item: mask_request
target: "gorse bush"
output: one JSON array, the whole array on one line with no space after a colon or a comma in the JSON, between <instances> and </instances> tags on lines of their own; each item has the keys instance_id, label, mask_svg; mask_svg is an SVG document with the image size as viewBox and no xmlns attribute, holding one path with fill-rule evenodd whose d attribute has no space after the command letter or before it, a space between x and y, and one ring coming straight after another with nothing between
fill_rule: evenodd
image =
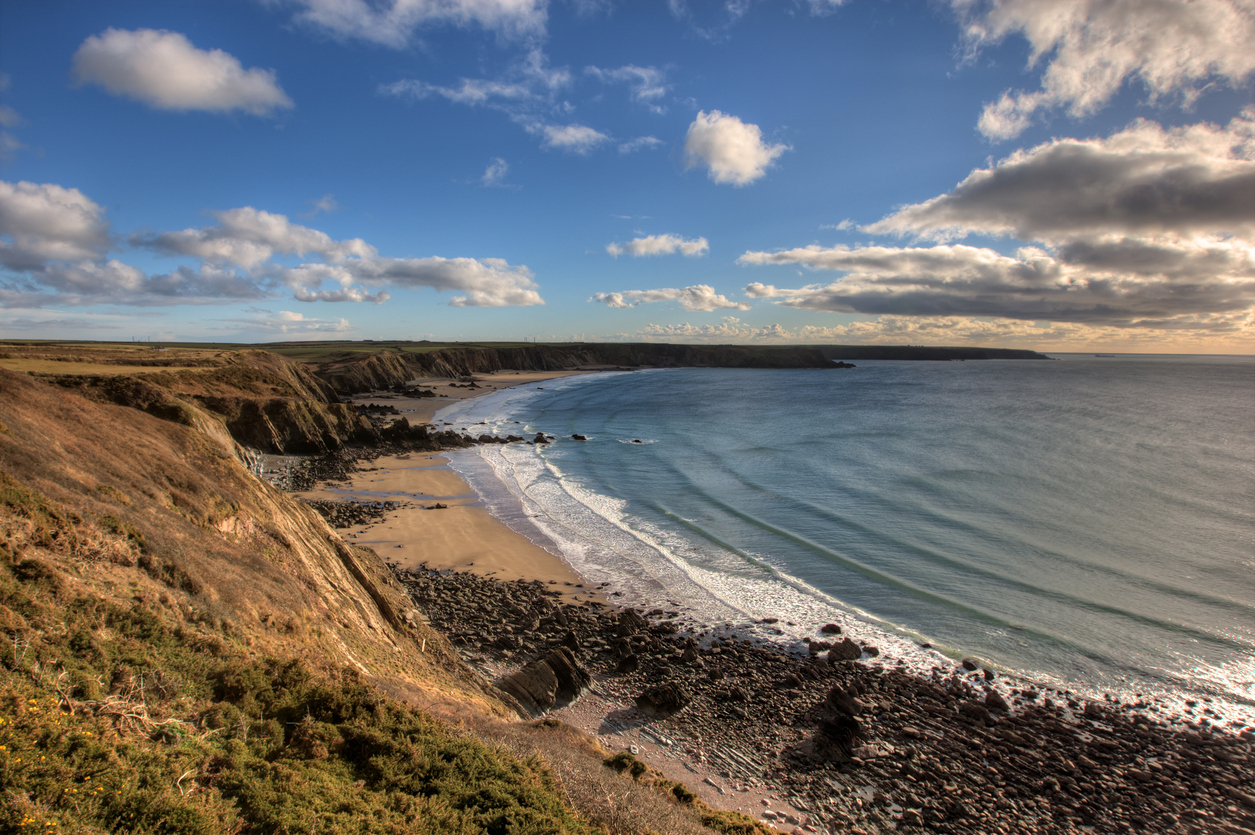
<instances>
[{"instance_id":1,"label":"gorse bush","mask_svg":"<svg viewBox=\"0 0 1255 835\"><path fill-rule=\"evenodd\" d=\"M54 569L34 560L12 560L0 562L0 609L6 626L0 652L0 830L20 832L241 833L579 833L596 831L565 806L550 773L538 759L521 759L449 730L424 714L385 697L351 671L318 671L295 659L252 659L223 640L198 633L142 603L130 609L94 598L65 599Z\"/></svg>"}]
</instances>

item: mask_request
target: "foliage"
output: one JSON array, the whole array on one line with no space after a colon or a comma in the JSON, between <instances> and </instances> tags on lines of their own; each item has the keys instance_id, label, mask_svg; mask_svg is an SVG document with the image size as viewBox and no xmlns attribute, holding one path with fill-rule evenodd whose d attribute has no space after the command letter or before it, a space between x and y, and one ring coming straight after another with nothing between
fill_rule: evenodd
<instances>
[{"instance_id":1,"label":"foliage","mask_svg":"<svg viewBox=\"0 0 1255 835\"><path fill-rule=\"evenodd\" d=\"M22 832L249 833L584 833L594 831L565 805L548 769L537 758L523 760L447 729L419 711L389 699L352 671L315 670L298 659L258 659L196 625L173 622L168 609L148 599L129 608L89 596L68 599L52 568L32 558L0 563L0 725L0 830Z\"/></svg>"}]
</instances>

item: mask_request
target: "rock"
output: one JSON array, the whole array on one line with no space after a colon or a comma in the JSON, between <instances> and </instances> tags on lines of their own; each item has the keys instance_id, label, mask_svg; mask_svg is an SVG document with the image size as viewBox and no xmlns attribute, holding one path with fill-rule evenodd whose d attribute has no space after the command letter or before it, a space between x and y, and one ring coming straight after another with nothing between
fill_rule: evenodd
<instances>
[{"instance_id":1,"label":"rock","mask_svg":"<svg viewBox=\"0 0 1255 835\"><path fill-rule=\"evenodd\" d=\"M637 706L641 711L651 715L661 717L671 715L681 710L691 702L691 695L678 684L670 683L665 683L647 689L638 696L635 701Z\"/></svg>"},{"instance_id":2,"label":"rock","mask_svg":"<svg viewBox=\"0 0 1255 835\"><path fill-rule=\"evenodd\" d=\"M991 717L988 707L978 702L969 700L961 702L957 707L960 713L972 719L983 722L989 720Z\"/></svg>"},{"instance_id":3,"label":"rock","mask_svg":"<svg viewBox=\"0 0 1255 835\"><path fill-rule=\"evenodd\" d=\"M543 658L531 662L515 673L501 680L497 686L513 697L534 715L538 715L555 706L559 700L566 702L574 700L591 681L590 675L575 660L569 651L561 646L552 650Z\"/></svg>"},{"instance_id":4,"label":"rock","mask_svg":"<svg viewBox=\"0 0 1255 835\"><path fill-rule=\"evenodd\" d=\"M961 666L968 671L976 671L979 667L978 662L970 658L963 658L960 662Z\"/></svg>"},{"instance_id":5,"label":"rock","mask_svg":"<svg viewBox=\"0 0 1255 835\"><path fill-rule=\"evenodd\" d=\"M580 434L572 434L572 439L578 441L586 441L589 439L585 436Z\"/></svg>"},{"instance_id":6,"label":"rock","mask_svg":"<svg viewBox=\"0 0 1255 835\"><path fill-rule=\"evenodd\" d=\"M627 674L635 672L639 669L640 663L639 657L633 653L625 656L620 659L615 668L617 673L622 674Z\"/></svg>"},{"instance_id":7,"label":"rock","mask_svg":"<svg viewBox=\"0 0 1255 835\"><path fill-rule=\"evenodd\" d=\"M1010 707L1006 700L997 692L992 690L986 694L984 702L986 707L992 711L1009 712Z\"/></svg>"},{"instance_id":8,"label":"rock","mask_svg":"<svg viewBox=\"0 0 1255 835\"><path fill-rule=\"evenodd\" d=\"M846 661L855 661L860 659L862 655L862 648L857 644L847 637L840 643L835 645L828 653L828 659L833 662Z\"/></svg>"},{"instance_id":9,"label":"rock","mask_svg":"<svg viewBox=\"0 0 1255 835\"><path fill-rule=\"evenodd\" d=\"M690 638L686 642L685 647L680 657L681 662L689 664L700 662L700 658L698 652L696 643Z\"/></svg>"},{"instance_id":10,"label":"rock","mask_svg":"<svg viewBox=\"0 0 1255 835\"><path fill-rule=\"evenodd\" d=\"M533 440L533 444L546 444L550 443L549 439L545 435L544 433L538 433Z\"/></svg>"},{"instance_id":11,"label":"rock","mask_svg":"<svg viewBox=\"0 0 1255 835\"><path fill-rule=\"evenodd\" d=\"M818 656L823 652L829 650L833 646L832 643L824 641L808 641L808 651L811 656Z\"/></svg>"},{"instance_id":12,"label":"rock","mask_svg":"<svg viewBox=\"0 0 1255 835\"><path fill-rule=\"evenodd\" d=\"M863 734L861 725L855 717L842 714L821 722L812 739L812 750L821 758L840 762L849 760L853 755L854 746L862 739Z\"/></svg>"},{"instance_id":13,"label":"rock","mask_svg":"<svg viewBox=\"0 0 1255 835\"><path fill-rule=\"evenodd\" d=\"M880 653L879 649L873 645L862 645L861 647L862 653L866 654L869 657L878 657Z\"/></svg>"},{"instance_id":14,"label":"rock","mask_svg":"<svg viewBox=\"0 0 1255 835\"><path fill-rule=\"evenodd\" d=\"M841 634L841 627L838 625L833 623L829 623L820 628L820 632L826 634Z\"/></svg>"},{"instance_id":15,"label":"rock","mask_svg":"<svg viewBox=\"0 0 1255 835\"><path fill-rule=\"evenodd\" d=\"M862 712L864 706L856 697L855 693L838 685L833 687L826 696L823 706L834 713L854 716Z\"/></svg>"},{"instance_id":16,"label":"rock","mask_svg":"<svg viewBox=\"0 0 1255 835\"><path fill-rule=\"evenodd\" d=\"M626 609L620 612L618 619L618 635L625 637L629 637L636 634L647 627L647 623L634 609Z\"/></svg>"}]
</instances>

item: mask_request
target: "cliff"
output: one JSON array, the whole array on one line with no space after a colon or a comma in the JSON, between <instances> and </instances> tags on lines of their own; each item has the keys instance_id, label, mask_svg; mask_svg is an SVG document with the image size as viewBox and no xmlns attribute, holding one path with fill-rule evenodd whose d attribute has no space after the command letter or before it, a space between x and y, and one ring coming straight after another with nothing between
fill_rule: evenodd
<instances>
[{"instance_id":1,"label":"cliff","mask_svg":"<svg viewBox=\"0 0 1255 835\"><path fill-rule=\"evenodd\" d=\"M155 416L212 432L209 423L216 422L238 444L265 452L295 454L321 453L337 449L347 443L369 443L379 438L369 421L350 405L341 402L334 390L304 365L265 351L220 352L212 366L162 371L140 375L71 374L50 376L53 382L93 400L134 408Z\"/></svg>"},{"instance_id":2,"label":"cliff","mask_svg":"<svg viewBox=\"0 0 1255 835\"><path fill-rule=\"evenodd\" d=\"M345 543L314 510L251 475L237 459L238 443L226 432L225 403L310 395L321 409L329 395L288 364L245 355L188 377L92 378L77 386L0 369L0 783L0 830L144 832L573 833L661 831L645 810L666 806L684 821L664 831L704 833L699 811L604 768L597 743L556 722L518 725L515 704L461 663L445 638L431 628L377 553ZM560 764L563 786L548 763Z\"/></svg>"},{"instance_id":3,"label":"cliff","mask_svg":"<svg viewBox=\"0 0 1255 835\"><path fill-rule=\"evenodd\" d=\"M703 346L645 343L582 343L562 345L523 345L508 347L455 347L416 351L413 343L390 343L388 347L375 353L358 354L311 364L312 371L338 393L347 394L390 388L420 377L458 377L504 370L553 370L594 367L669 367L808 368L833 368L834 364L817 349L795 346Z\"/></svg>"}]
</instances>

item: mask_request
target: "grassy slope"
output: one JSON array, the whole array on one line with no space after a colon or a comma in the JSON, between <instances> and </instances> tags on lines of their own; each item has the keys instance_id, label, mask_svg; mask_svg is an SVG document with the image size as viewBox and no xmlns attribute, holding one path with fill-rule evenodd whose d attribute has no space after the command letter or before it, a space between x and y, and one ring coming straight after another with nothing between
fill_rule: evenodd
<instances>
[{"instance_id":1,"label":"grassy slope","mask_svg":"<svg viewBox=\"0 0 1255 835\"><path fill-rule=\"evenodd\" d=\"M230 454L229 440L119 406L96 403L25 376L0 371L0 786L0 830L17 831L136 832L702 832L700 808L667 800L603 767L596 744L558 725L506 723L507 710L408 604L375 554L344 544L315 513L251 477ZM744 819L706 816L724 831L754 831Z\"/></svg>"}]
</instances>

